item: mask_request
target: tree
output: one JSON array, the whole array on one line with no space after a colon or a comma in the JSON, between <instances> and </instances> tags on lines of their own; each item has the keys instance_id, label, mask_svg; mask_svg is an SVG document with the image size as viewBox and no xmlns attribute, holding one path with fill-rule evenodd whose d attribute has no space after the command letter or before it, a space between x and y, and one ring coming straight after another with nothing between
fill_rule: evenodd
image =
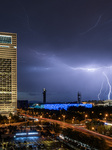
<instances>
[{"instance_id":1,"label":"tree","mask_svg":"<svg viewBox=\"0 0 112 150\"><path fill-rule=\"evenodd\" d=\"M60 133L61 129L62 129L59 124L56 123L54 126L54 131L56 134Z\"/></svg>"},{"instance_id":2,"label":"tree","mask_svg":"<svg viewBox=\"0 0 112 150\"><path fill-rule=\"evenodd\" d=\"M109 131L109 135L112 136L112 126L111 126Z\"/></svg>"}]
</instances>

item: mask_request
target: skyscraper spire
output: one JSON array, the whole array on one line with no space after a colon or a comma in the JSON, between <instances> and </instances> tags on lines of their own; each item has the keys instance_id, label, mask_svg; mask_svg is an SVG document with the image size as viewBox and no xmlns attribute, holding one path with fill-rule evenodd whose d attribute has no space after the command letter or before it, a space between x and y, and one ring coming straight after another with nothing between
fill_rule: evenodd
<instances>
[{"instance_id":1,"label":"skyscraper spire","mask_svg":"<svg viewBox=\"0 0 112 150\"><path fill-rule=\"evenodd\" d=\"M81 94L82 93L78 92L77 99L77 103L80 104L81 102Z\"/></svg>"}]
</instances>

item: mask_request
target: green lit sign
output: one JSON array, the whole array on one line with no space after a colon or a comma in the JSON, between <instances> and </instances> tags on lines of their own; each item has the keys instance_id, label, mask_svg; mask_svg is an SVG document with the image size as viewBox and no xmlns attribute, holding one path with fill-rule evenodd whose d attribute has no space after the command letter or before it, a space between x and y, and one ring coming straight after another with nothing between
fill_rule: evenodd
<instances>
[{"instance_id":1,"label":"green lit sign","mask_svg":"<svg viewBox=\"0 0 112 150\"><path fill-rule=\"evenodd\" d=\"M4 35L0 35L0 43L2 43L11 44L12 42L12 37L10 36Z\"/></svg>"}]
</instances>

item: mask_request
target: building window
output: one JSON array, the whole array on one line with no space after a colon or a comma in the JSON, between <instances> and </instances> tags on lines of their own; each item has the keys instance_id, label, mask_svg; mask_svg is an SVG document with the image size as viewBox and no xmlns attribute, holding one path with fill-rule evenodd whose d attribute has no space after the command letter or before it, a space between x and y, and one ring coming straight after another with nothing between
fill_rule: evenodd
<instances>
[{"instance_id":1,"label":"building window","mask_svg":"<svg viewBox=\"0 0 112 150\"><path fill-rule=\"evenodd\" d=\"M11 101L12 97L11 99L12 94L11 87L11 59L6 59L0 58L0 103L7 103L11 102Z\"/></svg>"},{"instance_id":2,"label":"building window","mask_svg":"<svg viewBox=\"0 0 112 150\"><path fill-rule=\"evenodd\" d=\"M0 36L0 43L12 44L12 37L11 36L1 35Z\"/></svg>"}]
</instances>

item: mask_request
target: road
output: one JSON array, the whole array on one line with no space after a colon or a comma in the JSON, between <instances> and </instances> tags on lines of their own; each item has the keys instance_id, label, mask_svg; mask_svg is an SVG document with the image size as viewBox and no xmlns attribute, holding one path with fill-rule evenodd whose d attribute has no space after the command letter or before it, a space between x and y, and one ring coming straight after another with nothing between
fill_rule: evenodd
<instances>
[{"instance_id":1,"label":"road","mask_svg":"<svg viewBox=\"0 0 112 150\"><path fill-rule=\"evenodd\" d=\"M47 118L43 118L34 116L35 119L45 120L46 121L60 124L61 127L66 128L73 128L71 129L76 130L83 133L88 135L92 135L96 137L100 137L104 139L106 141L107 145L112 147L112 137L111 137L104 135L98 133L84 128L84 127L75 126L72 124L64 122L57 120ZM28 115L27 115L27 117L33 117Z\"/></svg>"},{"instance_id":2,"label":"road","mask_svg":"<svg viewBox=\"0 0 112 150\"><path fill-rule=\"evenodd\" d=\"M16 126L20 125L24 123L27 123L25 122L17 122L19 123L14 123L4 124L0 124L0 127L6 127L11 125L12 126Z\"/></svg>"}]
</instances>

